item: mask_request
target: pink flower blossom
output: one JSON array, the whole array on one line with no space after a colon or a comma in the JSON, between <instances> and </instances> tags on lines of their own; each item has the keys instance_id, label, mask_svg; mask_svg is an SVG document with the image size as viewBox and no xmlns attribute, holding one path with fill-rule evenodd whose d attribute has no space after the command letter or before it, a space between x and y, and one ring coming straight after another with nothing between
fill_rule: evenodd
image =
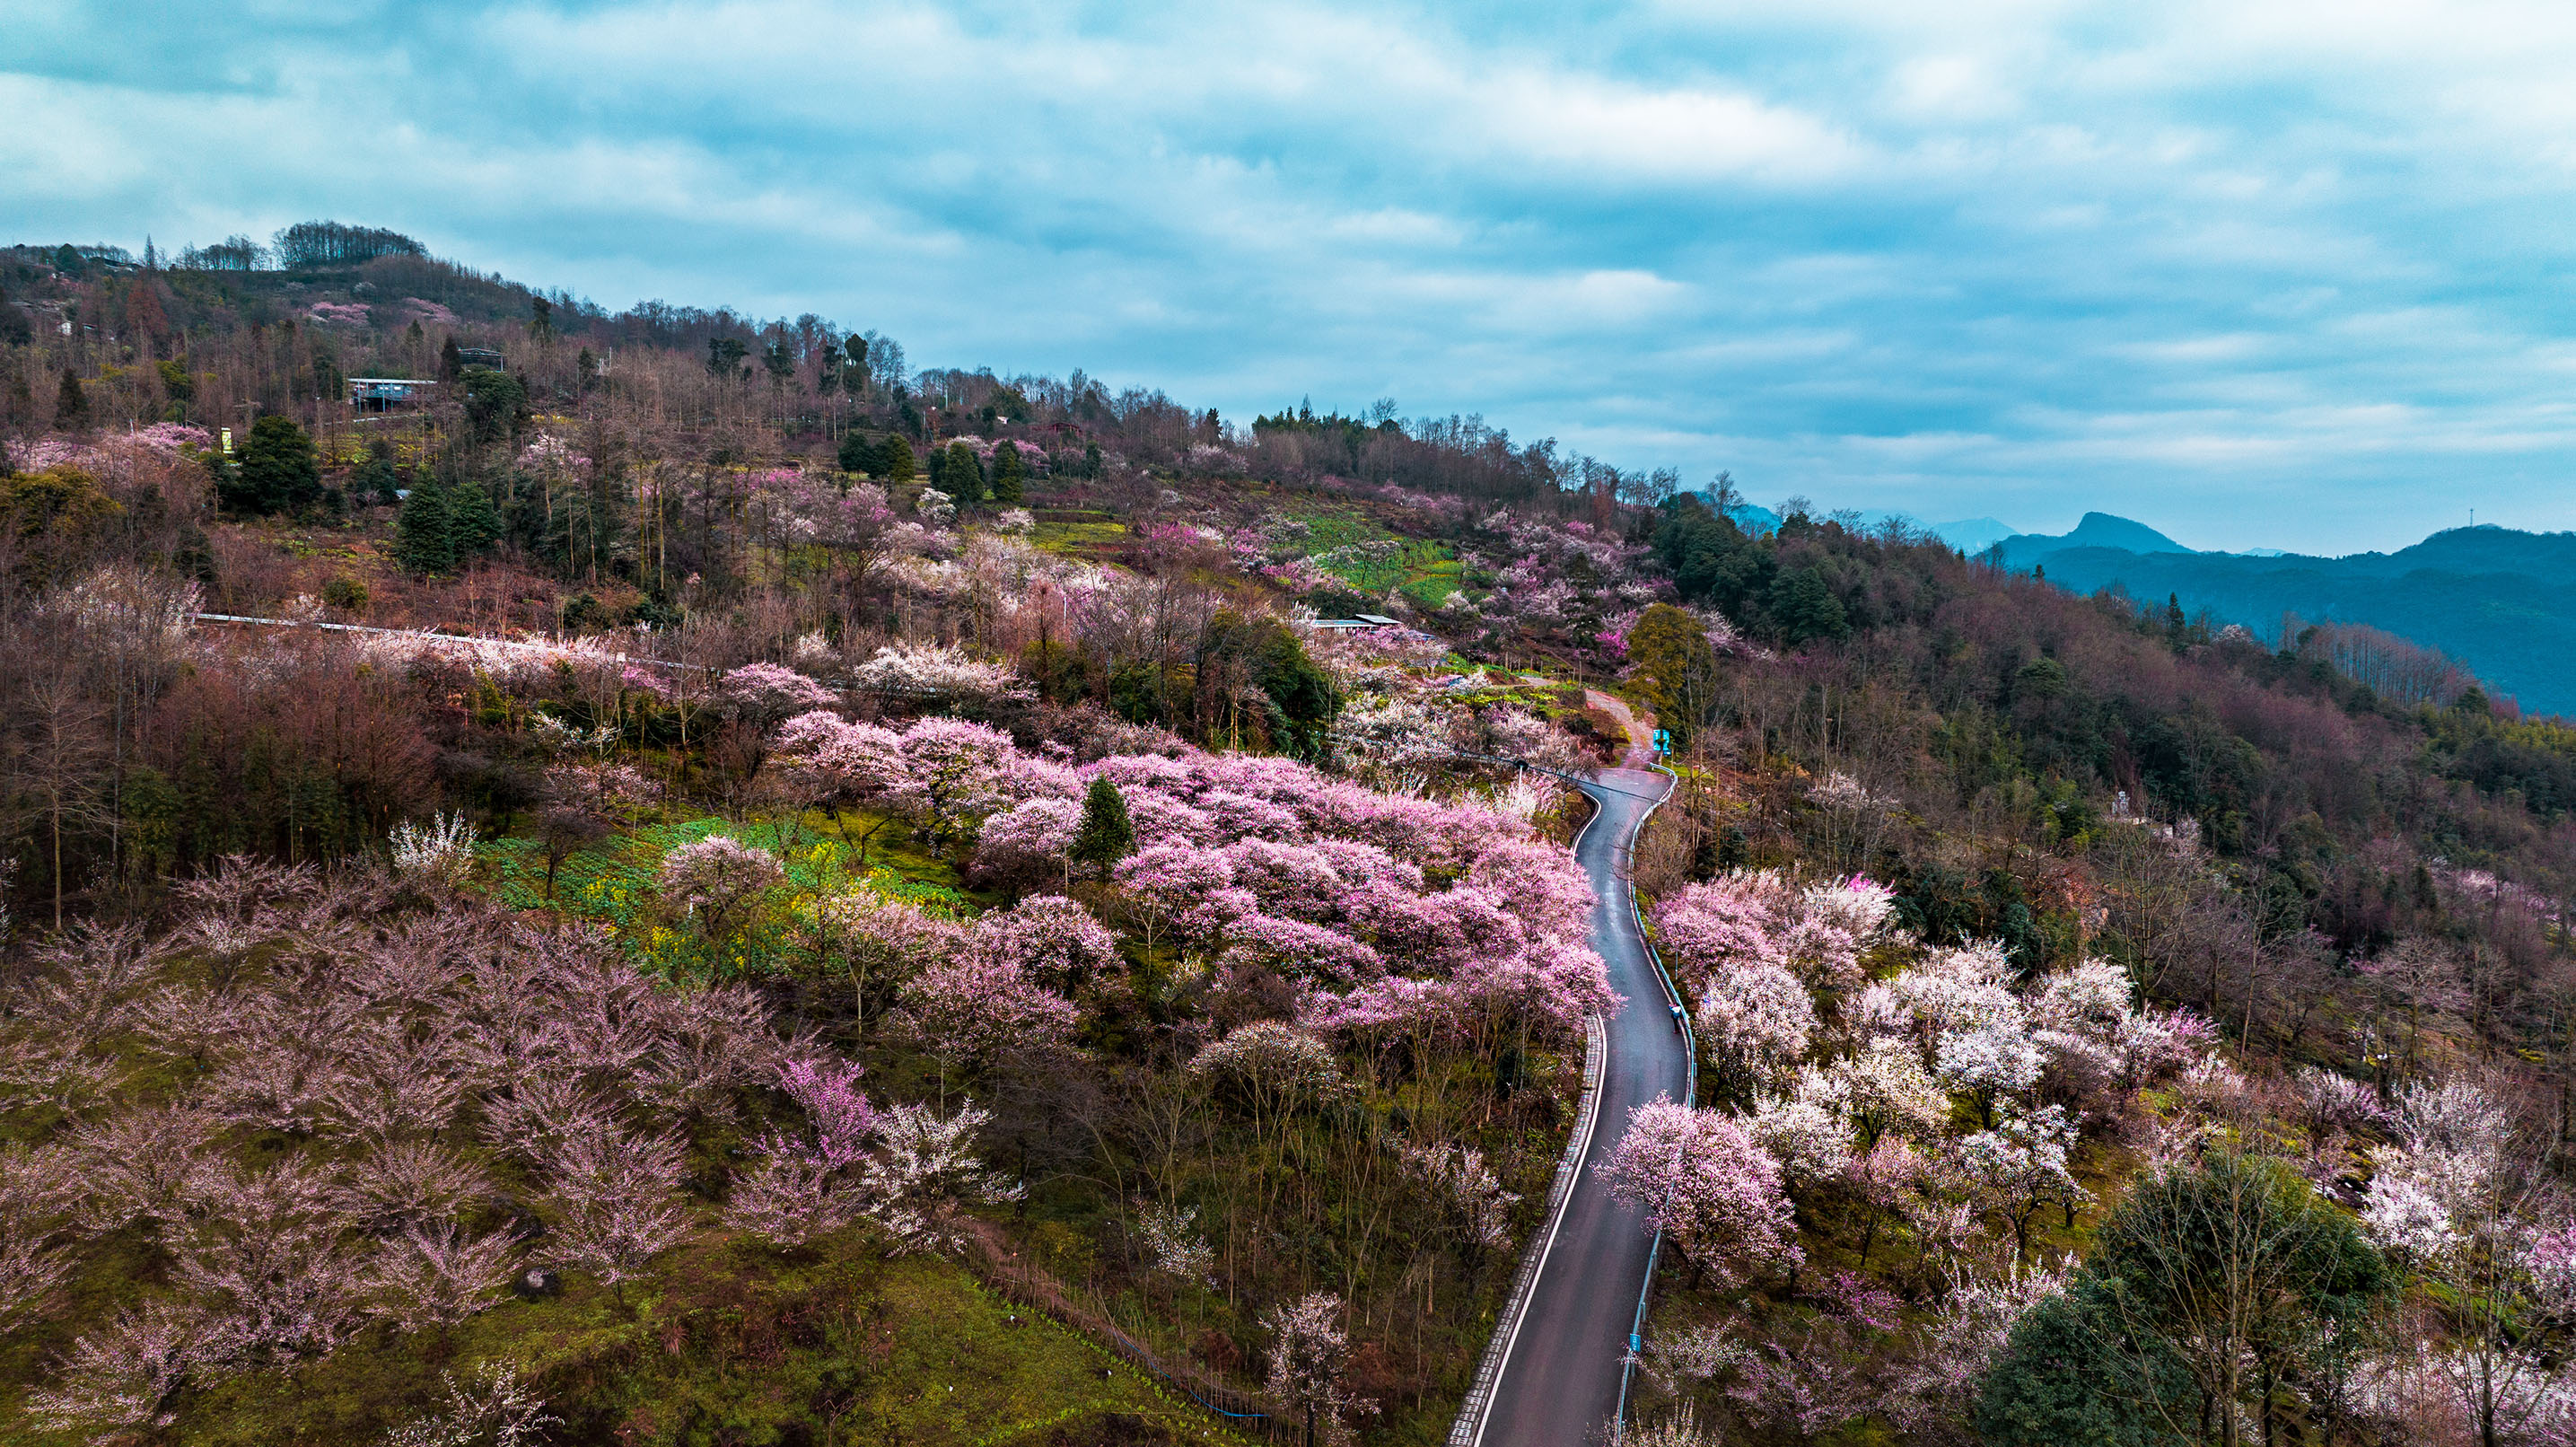
<instances>
[{"instance_id":1,"label":"pink flower blossom","mask_svg":"<svg viewBox=\"0 0 2576 1447\"><path fill-rule=\"evenodd\" d=\"M829 708L839 701L833 690L791 669L761 661L739 666L726 674L719 688L729 708L748 720L764 724L810 710Z\"/></svg>"},{"instance_id":2,"label":"pink flower blossom","mask_svg":"<svg viewBox=\"0 0 2576 1447\"><path fill-rule=\"evenodd\" d=\"M1039 986L1017 962L972 951L927 967L902 989L905 1024L932 1054L976 1072L1009 1059L1036 1060L1053 1054L1068 1045L1078 1015L1072 1002Z\"/></svg>"},{"instance_id":3,"label":"pink flower blossom","mask_svg":"<svg viewBox=\"0 0 2576 1447\"><path fill-rule=\"evenodd\" d=\"M1069 992L1081 990L1095 976L1119 964L1115 938L1078 901L1053 894L1026 897L1010 910L986 914L977 920L971 933L971 948L991 960L1012 964L1046 987Z\"/></svg>"},{"instance_id":4,"label":"pink flower blossom","mask_svg":"<svg viewBox=\"0 0 2576 1447\"><path fill-rule=\"evenodd\" d=\"M1733 1119L1714 1111L1694 1109L1665 1100L1637 1107L1606 1168L1616 1193L1646 1210L1652 1222L1670 1235L1693 1262L1729 1283L1764 1268L1802 1263L1789 1203L1781 1188L1780 1167Z\"/></svg>"}]
</instances>

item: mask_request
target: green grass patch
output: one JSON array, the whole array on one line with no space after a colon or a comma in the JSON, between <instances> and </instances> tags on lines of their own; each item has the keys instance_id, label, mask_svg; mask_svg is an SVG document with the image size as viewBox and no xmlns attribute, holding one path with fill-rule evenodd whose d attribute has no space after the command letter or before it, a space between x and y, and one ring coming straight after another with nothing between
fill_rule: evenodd
<instances>
[{"instance_id":1,"label":"green grass patch","mask_svg":"<svg viewBox=\"0 0 2576 1447\"><path fill-rule=\"evenodd\" d=\"M1133 535L1125 524L1109 519L1104 513L1099 520L1046 521L1037 523L1028 535L1030 543L1041 550L1064 556L1095 560L1111 554L1129 541Z\"/></svg>"},{"instance_id":2,"label":"green grass patch","mask_svg":"<svg viewBox=\"0 0 2576 1447\"><path fill-rule=\"evenodd\" d=\"M957 919L975 914L981 903L964 890L952 865L917 848L899 824L853 810L833 818L820 813L739 822L713 817L639 827L562 860L548 896L544 848L535 838L509 837L476 844L477 878L500 902L513 909L540 910L601 925L639 962L671 975L764 973L789 964L797 945L791 923L819 898L864 889ZM787 875L735 940L702 939L661 907L655 882L663 859L672 849L721 833L778 855Z\"/></svg>"}]
</instances>

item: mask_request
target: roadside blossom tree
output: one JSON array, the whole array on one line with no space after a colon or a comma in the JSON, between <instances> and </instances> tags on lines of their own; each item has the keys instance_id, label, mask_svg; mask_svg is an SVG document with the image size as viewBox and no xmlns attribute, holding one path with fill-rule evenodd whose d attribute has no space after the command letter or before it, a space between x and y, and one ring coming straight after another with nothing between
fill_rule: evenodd
<instances>
[{"instance_id":1,"label":"roadside blossom tree","mask_svg":"<svg viewBox=\"0 0 2576 1447\"><path fill-rule=\"evenodd\" d=\"M1654 1224L1671 1236L1697 1270L1723 1283L1733 1283L1768 1265L1795 1266L1803 1261L1778 1163L1732 1118L1714 1110L1694 1109L1665 1099L1636 1108L1606 1167L1615 1193L1647 1211Z\"/></svg>"}]
</instances>

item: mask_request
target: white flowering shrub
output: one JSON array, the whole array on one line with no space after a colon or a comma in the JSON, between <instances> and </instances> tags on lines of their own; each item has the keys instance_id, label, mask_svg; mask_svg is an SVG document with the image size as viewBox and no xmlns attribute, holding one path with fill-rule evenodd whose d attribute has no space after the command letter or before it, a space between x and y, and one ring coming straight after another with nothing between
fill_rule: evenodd
<instances>
[{"instance_id":1,"label":"white flowering shrub","mask_svg":"<svg viewBox=\"0 0 2576 1447\"><path fill-rule=\"evenodd\" d=\"M472 848L478 833L461 810L453 815L438 813L426 827L409 820L396 826L390 836L392 863L397 875L414 883L452 887L462 882L472 869Z\"/></svg>"}]
</instances>

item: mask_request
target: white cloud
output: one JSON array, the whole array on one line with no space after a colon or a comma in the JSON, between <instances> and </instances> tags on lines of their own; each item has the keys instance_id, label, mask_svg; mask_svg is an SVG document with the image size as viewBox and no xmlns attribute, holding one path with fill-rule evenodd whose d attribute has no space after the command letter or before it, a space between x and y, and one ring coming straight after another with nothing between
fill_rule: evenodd
<instances>
[{"instance_id":1,"label":"white cloud","mask_svg":"<svg viewBox=\"0 0 2576 1447\"><path fill-rule=\"evenodd\" d=\"M1726 465L1758 490L1959 517L2082 492L2091 506L2221 509L2245 546L2393 543L2387 509L2332 503L2410 497L2429 467L2554 526L2576 526L2576 504L2550 481L2576 462L2563 384L2576 365L2576 315L2553 281L2576 259L2562 229L2576 156L2576 12L2561 6L2193 0L2185 6L1757 0L1556 13L1391 10L1345 4L1073 10L967 3L842 7L811 0L634 6L324 7L284 0L255 28L185 11L128 44L111 8L20 5L0 108L44 123L0 128L0 209L28 236L191 242L324 214L415 230L440 250L619 304L635 296L829 315L901 334L920 360L1102 373L1239 413L1306 394L1346 408L1391 391L1413 411L1460 411L1701 478Z\"/></svg>"}]
</instances>

